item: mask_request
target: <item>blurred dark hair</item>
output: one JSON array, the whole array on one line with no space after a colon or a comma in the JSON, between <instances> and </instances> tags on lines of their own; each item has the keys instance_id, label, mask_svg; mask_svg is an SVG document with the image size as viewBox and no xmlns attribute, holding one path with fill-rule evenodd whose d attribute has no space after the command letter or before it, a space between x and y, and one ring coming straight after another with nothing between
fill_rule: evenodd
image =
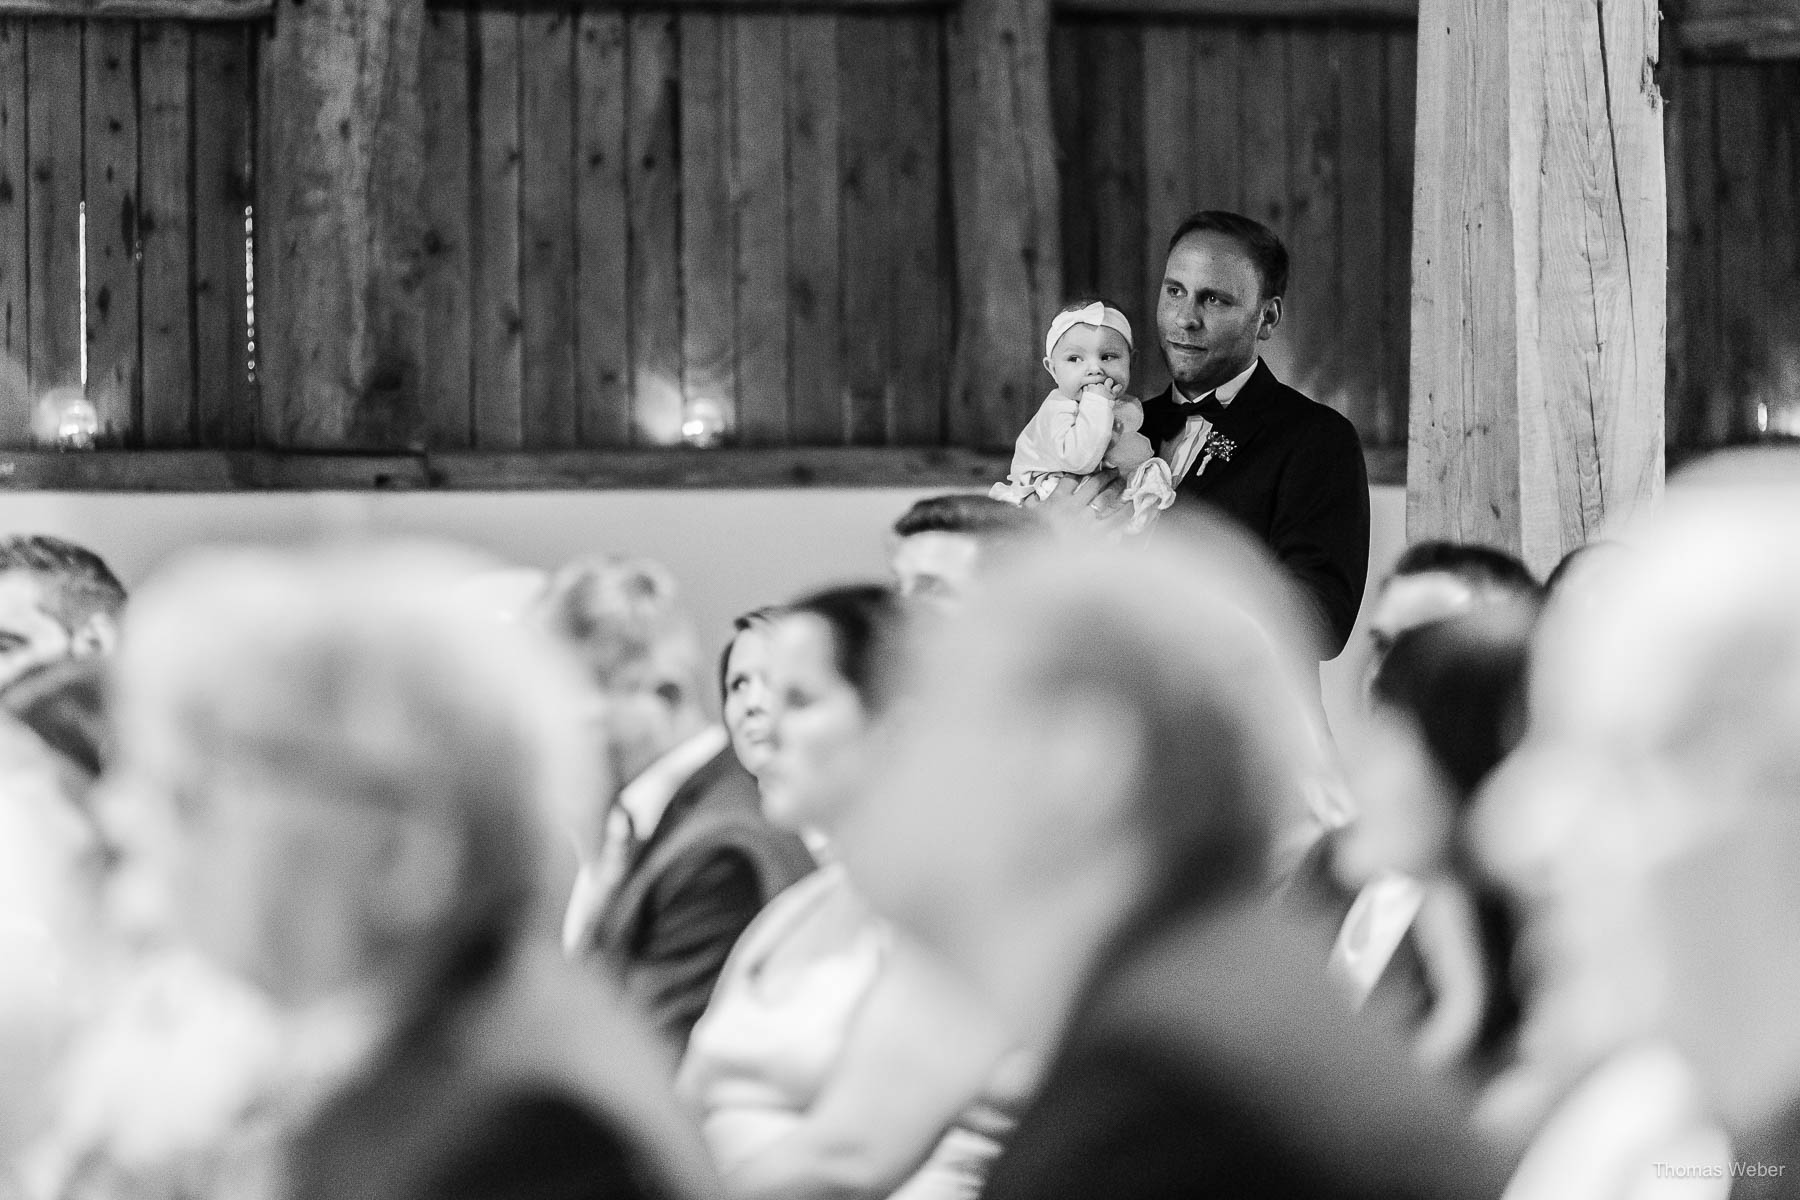
<instances>
[{"instance_id":1,"label":"blurred dark hair","mask_svg":"<svg viewBox=\"0 0 1800 1200\"><path fill-rule=\"evenodd\" d=\"M891 648L899 641L906 614L900 599L892 589L875 583L832 587L806 595L779 610L778 616L810 615L823 621L830 629L834 668L855 691L863 707L872 713L884 711L890 695L892 667Z\"/></svg>"},{"instance_id":2,"label":"blurred dark hair","mask_svg":"<svg viewBox=\"0 0 1800 1200\"><path fill-rule=\"evenodd\" d=\"M733 632L721 650L718 666L719 687L721 703L726 696L729 682L728 677L730 657L740 635L753 628L767 626L780 616L784 610L778 606L763 606L740 615L733 620L732 626Z\"/></svg>"},{"instance_id":3,"label":"blurred dark hair","mask_svg":"<svg viewBox=\"0 0 1800 1200\"><path fill-rule=\"evenodd\" d=\"M91 781L99 777L111 758L111 738L106 718L104 661L96 658L54 661L28 672L0 691L0 707L28 728Z\"/></svg>"},{"instance_id":4,"label":"blurred dark hair","mask_svg":"<svg viewBox=\"0 0 1800 1200\"><path fill-rule=\"evenodd\" d=\"M1169 248L1172 252L1183 238L1195 233L1218 233L1235 241L1251 261L1258 274L1262 289L1262 300L1285 295L1289 282L1289 255L1284 243L1273 230L1252 218L1227 210L1203 210L1189 215L1177 227L1169 242Z\"/></svg>"},{"instance_id":5,"label":"blurred dark hair","mask_svg":"<svg viewBox=\"0 0 1800 1200\"><path fill-rule=\"evenodd\" d=\"M1478 589L1493 591L1534 601L1542 598L1543 588L1522 561L1507 552L1489 546L1428 539L1408 547L1393 567L1390 578L1430 573L1450 574Z\"/></svg>"},{"instance_id":6,"label":"blurred dark hair","mask_svg":"<svg viewBox=\"0 0 1800 1200\"><path fill-rule=\"evenodd\" d=\"M1529 644L1537 613L1535 607L1515 602L1431 622L1400 633L1375 674L1370 691L1377 701L1404 713L1415 722L1432 757L1457 789L1456 802L1466 804L1484 779L1516 746L1524 733Z\"/></svg>"},{"instance_id":7,"label":"blurred dark hair","mask_svg":"<svg viewBox=\"0 0 1800 1200\"><path fill-rule=\"evenodd\" d=\"M42 609L71 634L98 612L116 617L126 602L126 590L99 555L75 543L47 535L18 535L0 539L0 573L25 572L37 577L43 585Z\"/></svg>"},{"instance_id":8,"label":"blurred dark hair","mask_svg":"<svg viewBox=\"0 0 1800 1200\"><path fill-rule=\"evenodd\" d=\"M931 532L966 534L984 541L999 541L1027 537L1040 531L1042 527L1038 518L1024 508L978 493L951 493L918 500L895 521L892 532L900 538Z\"/></svg>"}]
</instances>

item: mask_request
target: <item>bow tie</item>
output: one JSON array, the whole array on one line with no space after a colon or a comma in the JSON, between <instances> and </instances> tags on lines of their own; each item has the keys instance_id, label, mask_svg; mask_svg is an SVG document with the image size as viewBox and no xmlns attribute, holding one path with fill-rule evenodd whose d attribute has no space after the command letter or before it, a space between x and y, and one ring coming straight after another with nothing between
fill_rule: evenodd
<instances>
[{"instance_id":1,"label":"bow tie","mask_svg":"<svg viewBox=\"0 0 1800 1200\"><path fill-rule=\"evenodd\" d=\"M1203 416L1216 425L1225 411L1225 406L1217 397L1216 392L1212 392L1195 402L1178 402L1176 406L1185 419L1195 416Z\"/></svg>"}]
</instances>

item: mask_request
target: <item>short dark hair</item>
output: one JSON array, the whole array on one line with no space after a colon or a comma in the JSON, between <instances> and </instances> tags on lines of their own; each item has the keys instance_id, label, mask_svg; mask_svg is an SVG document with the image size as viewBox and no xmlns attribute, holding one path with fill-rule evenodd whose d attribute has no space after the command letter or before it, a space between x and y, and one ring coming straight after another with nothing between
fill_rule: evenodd
<instances>
[{"instance_id":1,"label":"short dark hair","mask_svg":"<svg viewBox=\"0 0 1800 1200\"><path fill-rule=\"evenodd\" d=\"M1289 281L1289 255L1284 243L1274 231L1254 219L1227 210L1204 210L1191 214L1179 224L1169 243L1170 252L1187 236L1194 233L1216 233L1233 239L1249 258L1260 276L1263 300L1285 295Z\"/></svg>"},{"instance_id":2,"label":"short dark hair","mask_svg":"<svg viewBox=\"0 0 1800 1200\"><path fill-rule=\"evenodd\" d=\"M40 607L70 633L76 632L97 612L116 617L126 603L126 590L99 555L77 544L48 535L17 535L0 539L0 573L25 572L37 577L44 587Z\"/></svg>"},{"instance_id":3,"label":"short dark hair","mask_svg":"<svg viewBox=\"0 0 1800 1200\"><path fill-rule=\"evenodd\" d=\"M808 614L822 620L830 629L834 668L855 691L864 708L872 713L885 710L893 664L892 649L901 634L906 612L895 590L880 584L855 584L827 588L808 594L777 611L778 618Z\"/></svg>"},{"instance_id":4,"label":"short dark hair","mask_svg":"<svg viewBox=\"0 0 1800 1200\"><path fill-rule=\"evenodd\" d=\"M1489 546L1440 540L1429 540L1414 544L1403 553L1390 574L1390 578L1430 573L1451 574L1477 589L1492 591L1535 601L1542 598L1543 588L1522 561L1507 552Z\"/></svg>"},{"instance_id":5,"label":"short dark hair","mask_svg":"<svg viewBox=\"0 0 1800 1200\"><path fill-rule=\"evenodd\" d=\"M1002 540L1029 535L1042 529L1039 519L1023 508L979 493L952 493L925 498L912 505L893 525L894 534L902 538L929 532L964 534L983 540Z\"/></svg>"}]
</instances>

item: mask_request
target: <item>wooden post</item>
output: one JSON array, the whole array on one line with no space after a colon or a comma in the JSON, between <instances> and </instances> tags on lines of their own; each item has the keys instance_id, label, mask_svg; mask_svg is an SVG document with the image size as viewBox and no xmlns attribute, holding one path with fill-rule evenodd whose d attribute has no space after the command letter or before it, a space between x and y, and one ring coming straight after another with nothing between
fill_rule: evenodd
<instances>
[{"instance_id":1,"label":"wooden post","mask_svg":"<svg viewBox=\"0 0 1800 1200\"><path fill-rule=\"evenodd\" d=\"M282 447L374 449L418 442L425 422L418 386L422 323L417 292L422 278L422 121L419 90L423 0L285 0L277 6L274 37L265 45L261 154L267 186L256 226L277 241L263 260L272 279L259 281L259 374L263 381L265 436Z\"/></svg>"},{"instance_id":2,"label":"wooden post","mask_svg":"<svg viewBox=\"0 0 1800 1200\"><path fill-rule=\"evenodd\" d=\"M955 364L951 400L951 430L957 445L997 448L1010 445L1048 388L1040 364L1042 335L1062 302L1058 182L1049 87L1049 0L965 0L951 20L952 173L954 185L954 245L959 285Z\"/></svg>"},{"instance_id":3,"label":"wooden post","mask_svg":"<svg viewBox=\"0 0 1800 1200\"><path fill-rule=\"evenodd\" d=\"M1420 13L1413 265L1408 537L1482 542L1515 551L1541 575L1568 551L1657 499L1663 484L1666 213L1661 101L1652 78L1657 46L1656 0L1606 0L1579 6L1552 0L1423 0Z\"/></svg>"}]
</instances>

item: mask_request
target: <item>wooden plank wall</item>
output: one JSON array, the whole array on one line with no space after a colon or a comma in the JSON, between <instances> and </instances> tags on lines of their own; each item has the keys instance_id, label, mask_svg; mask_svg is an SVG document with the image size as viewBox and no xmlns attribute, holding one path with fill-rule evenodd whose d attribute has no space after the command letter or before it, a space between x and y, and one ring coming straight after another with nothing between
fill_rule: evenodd
<instances>
[{"instance_id":1,"label":"wooden plank wall","mask_svg":"<svg viewBox=\"0 0 1800 1200\"><path fill-rule=\"evenodd\" d=\"M153 20L0 17L0 446L28 445L32 400L54 386L81 384L85 354L88 393L99 412L106 444L136 447L242 446L255 440L246 326L246 208L252 200L253 36L250 26Z\"/></svg>"},{"instance_id":2,"label":"wooden plank wall","mask_svg":"<svg viewBox=\"0 0 1800 1200\"><path fill-rule=\"evenodd\" d=\"M1264 353L1278 376L1352 417L1367 445L1404 447L1406 438L1415 31L1408 23L1263 22L1063 16L1058 21L1051 50L1062 183L1065 281L1070 294L1096 293L1121 306L1133 323L1139 346L1134 389L1150 395L1168 382L1154 342L1155 301L1169 236L1184 215L1202 208L1235 208L1276 228L1291 249L1291 280L1283 324Z\"/></svg>"},{"instance_id":3,"label":"wooden plank wall","mask_svg":"<svg viewBox=\"0 0 1800 1200\"><path fill-rule=\"evenodd\" d=\"M542 11L431 11L425 35L428 346L434 445L488 449L615 448L678 443L689 400L716 401L736 442L745 445L942 445L953 293L945 140L943 12Z\"/></svg>"},{"instance_id":4,"label":"wooden plank wall","mask_svg":"<svg viewBox=\"0 0 1800 1200\"><path fill-rule=\"evenodd\" d=\"M1800 437L1800 62L1700 64L1680 66L1669 78L1665 130L1669 175L1669 376L1667 394L1667 442L1672 451L1690 452L1770 434Z\"/></svg>"}]
</instances>

